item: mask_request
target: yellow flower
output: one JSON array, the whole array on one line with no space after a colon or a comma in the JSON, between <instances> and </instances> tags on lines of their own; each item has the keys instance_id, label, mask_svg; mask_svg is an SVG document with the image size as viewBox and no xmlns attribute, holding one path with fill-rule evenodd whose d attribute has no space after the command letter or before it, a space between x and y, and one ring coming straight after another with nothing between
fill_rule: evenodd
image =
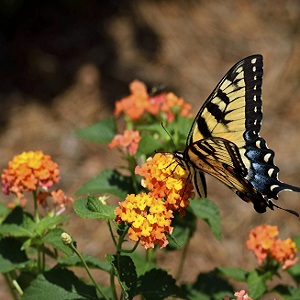
<instances>
[{"instance_id":1,"label":"yellow flower","mask_svg":"<svg viewBox=\"0 0 300 300\"><path fill-rule=\"evenodd\" d=\"M143 176L142 185L150 191L149 194L158 199L164 198L166 207L170 210L178 210L183 215L185 210L189 203L188 199L192 196L193 192L192 193L193 188L192 183L187 181L189 175L174 159L172 155L164 155L160 153L156 153L153 158L149 158L142 166L136 166L135 173Z\"/></svg>"},{"instance_id":2,"label":"yellow flower","mask_svg":"<svg viewBox=\"0 0 300 300\"><path fill-rule=\"evenodd\" d=\"M14 157L13 160L8 163L8 168L3 170L3 172L1 176L2 180L3 189L3 193L7 194L12 193L16 194L19 199L24 199L24 191L35 191L39 187L47 189L53 186L53 184L59 182L59 172L58 165L52 161L51 157L47 155L40 151L30 151L28 152L24 152Z\"/></svg>"},{"instance_id":3,"label":"yellow flower","mask_svg":"<svg viewBox=\"0 0 300 300\"><path fill-rule=\"evenodd\" d=\"M140 240L140 242L146 249L155 247L153 245L158 245L162 248L168 244L166 234L171 234L172 230L171 223L171 219L173 215L172 211L168 210L161 199L157 199L150 195L145 193L142 193L137 195L131 194L127 196L125 201L121 202L115 210L116 218L116 223L125 222L130 223L130 227L128 231L129 237L131 240L136 241Z\"/></svg>"}]
</instances>

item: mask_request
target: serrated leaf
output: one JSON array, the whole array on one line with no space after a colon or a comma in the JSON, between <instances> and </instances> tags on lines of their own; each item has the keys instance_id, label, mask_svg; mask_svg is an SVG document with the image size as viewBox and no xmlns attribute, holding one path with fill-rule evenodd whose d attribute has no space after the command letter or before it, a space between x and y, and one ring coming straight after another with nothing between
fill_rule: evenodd
<instances>
[{"instance_id":1,"label":"serrated leaf","mask_svg":"<svg viewBox=\"0 0 300 300\"><path fill-rule=\"evenodd\" d=\"M76 214L81 217L84 218L99 219L112 220L115 218L114 209L115 211L115 206L106 205L104 204L98 199L94 197L88 195L87 199L81 198L77 200L73 203L73 207Z\"/></svg>"},{"instance_id":2,"label":"serrated leaf","mask_svg":"<svg viewBox=\"0 0 300 300\"><path fill-rule=\"evenodd\" d=\"M248 271L243 270L239 268L220 267L218 267L218 268L218 269L221 273L227 277L228 277L237 281L244 282L247 280Z\"/></svg>"},{"instance_id":3,"label":"serrated leaf","mask_svg":"<svg viewBox=\"0 0 300 300\"><path fill-rule=\"evenodd\" d=\"M108 272L110 272L111 268L111 266L107 261L103 261L95 257L90 256L86 255L82 255L83 258L87 264L89 268L94 268ZM58 259L58 263L63 267L69 267L76 266L83 267L83 265L81 261L76 254L68 257L62 257Z\"/></svg>"},{"instance_id":4,"label":"serrated leaf","mask_svg":"<svg viewBox=\"0 0 300 300\"><path fill-rule=\"evenodd\" d=\"M255 270L254 270L250 272L247 278L247 281L249 294L253 299L257 299L265 293L267 289L266 284L266 280L264 276L259 275L257 271Z\"/></svg>"},{"instance_id":5,"label":"serrated leaf","mask_svg":"<svg viewBox=\"0 0 300 300\"><path fill-rule=\"evenodd\" d=\"M152 154L161 147L161 142L156 139L151 135L143 135L139 143L138 147L137 156L144 155L149 156L147 155Z\"/></svg>"},{"instance_id":6,"label":"serrated leaf","mask_svg":"<svg viewBox=\"0 0 300 300\"><path fill-rule=\"evenodd\" d=\"M23 300L37 300L60 299L68 300L91 299L98 299L95 287L86 284L78 279L74 274L74 273L68 270L60 268L56 268L42 274L38 275L36 279L32 281L31 285L25 290L21 298Z\"/></svg>"},{"instance_id":7,"label":"serrated leaf","mask_svg":"<svg viewBox=\"0 0 300 300\"><path fill-rule=\"evenodd\" d=\"M136 268L137 275L139 276L145 274L145 272L146 272L152 269L157 268L157 264L153 262L148 260L145 254L137 251L135 251L129 254L129 255L132 259Z\"/></svg>"},{"instance_id":8,"label":"serrated leaf","mask_svg":"<svg viewBox=\"0 0 300 300\"><path fill-rule=\"evenodd\" d=\"M22 246L21 242L14 238L7 237L9 238L4 238L0 240L0 271L1 273L5 273L16 269L20 269L24 268L30 264L31 264L30 259L29 261L25 252L21 250L21 246Z\"/></svg>"},{"instance_id":9,"label":"serrated leaf","mask_svg":"<svg viewBox=\"0 0 300 300\"><path fill-rule=\"evenodd\" d=\"M65 254L69 256L70 256L74 253L73 252L70 248L63 244L62 240L61 239L61 234L66 231L60 228L56 228L52 230L50 230L47 234L47 235L42 238L42 241L47 244L58 250L62 251Z\"/></svg>"},{"instance_id":10,"label":"serrated leaf","mask_svg":"<svg viewBox=\"0 0 300 300\"><path fill-rule=\"evenodd\" d=\"M59 215L57 216L46 216L39 221L36 226L36 231L39 235L43 235L46 230L52 229L56 226L60 224L70 216Z\"/></svg>"},{"instance_id":11,"label":"serrated leaf","mask_svg":"<svg viewBox=\"0 0 300 300\"><path fill-rule=\"evenodd\" d=\"M79 189L76 193L76 195L80 195L89 193L92 194L102 194L106 193L114 195L121 199L126 197L126 195L132 193L134 190L132 184L131 178L120 174L120 173L115 170L105 170L98 175L93 178L82 186Z\"/></svg>"},{"instance_id":12,"label":"serrated leaf","mask_svg":"<svg viewBox=\"0 0 300 300\"><path fill-rule=\"evenodd\" d=\"M219 240L221 239L221 222L220 213L218 208L213 202L208 199L204 199L200 198L202 199L195 199L190 201L190 205L189 206L192 210L195 215L196 216L203 219L211 228L215 237Z\"/></svg>"},{"instance_id":13,"label":"serrated leaf","mask_svg":"<svg viewBox=\"0 0 300 300\"><path fill-rule=\"evenodd\" d=\"M0 227L0 235L7 236L7 235L15 237L32 237L34 236L33 232L21 226L14 224L2 224Z\"/></svg>"},{"instance_id":14,"label":"serrated leaf","mask_svg":"<svg viewBox=\"0 0 300 300\"><path fill-rule=\"evenodd\" d=\"M79 136L84 139L102 144L107 144L113 139L116 134L117 130L116 129L116 124L114 120L114 119L109 118L107 119L103 119L96 123L84 129L80 129L75 131L75 133Z\"/></svg>"},{"instance_id":15,"label":"serrated leaf","mask_svg":"<svg viewBox=\"0 0 300 300\"><path fill-rule=\"evenodd\" d=\"M138 280L139 292L146 300L153 300L151 299L161 300L165 299L170 296L177 297L181 297L181 293L180 289L176 284L175 279L165 271L161 269L153 269L140 276L139 276Z\"/></svg>"},{"instance_id":16,"label":"serrated leaf","mask_svg":"<svg viewBox=\"0 0 300 300\"><path fill-rule=\"evenodd\" d=\"M128 256L123 255L123 256L110 255L106 255L106 257L107 261L111 264L114 269L115 273L122 288L124 298L129 300L133 298L133 296L137 295L137 289L136 291L137 283L137 275L136 271L135 266L131 258Z\"/></svg>"}]
</instances>

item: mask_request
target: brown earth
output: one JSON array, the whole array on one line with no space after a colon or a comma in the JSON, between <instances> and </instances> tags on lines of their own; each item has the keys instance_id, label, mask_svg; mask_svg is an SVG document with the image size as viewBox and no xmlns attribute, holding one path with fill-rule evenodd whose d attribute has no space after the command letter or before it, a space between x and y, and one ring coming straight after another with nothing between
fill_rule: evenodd
<instances>
[{"instance_id":1,"label":"brown earth","mask_svg":"<svg viewBox=\"0 0 300 300\"><path fill-rule=\"evenodd\" d=\"M61 169L61 187L71 195L86 181L106 168L111 168L118 164L117 152L111 152L105 147L82 141L73 134L75 129L84 127L112 113L113 102L128 94L128 84L134 79L139 79L149 84L162 83L192 104L195 113L223 75L235 62L251 54L260 53L264 55L264 82L263 87L264 121L261 134L268 142L268 146L276 152L276 163L281 167L280 180L299 186L300 178L300 116L300 2L296 1L121 1L98 1L80 1L70 4L66 1L36 1L31 5L19 0L19 6L0 4L1 21L0 52L1 162L1 169L5 168L9 160L15 155L27 150L42 150L53 157ZM218 204L222 215L223 236L221 241L216 241L208 228L203 222L199 222L197 232L193 237L182 277L184 282L193 282L199 273L211 270L218 266L229 266L251 269L257 266L253 254L246 250L245 243L249 230L256 225L266 223L279 226L282 239L299 235L300 220L280 210L270 211L262 215L257 214L250 205L244 203L225 187L214 179L208 178L208 196ZM114 250L104 224L95 221L79 219L70 209L71 217L67 230L76 238L80 251L102 258L105 254ZM300 212L300 194L285 192L280 195L280 205ZM178 252L166 256L160 253L161 264L171 272L175 270ZM8 299L7 289L1 288L0 299ZM107 282L107 278L96 272L100 282ZM289 283L289 278L283 274L283 282ZM3 194L0 201L8 201ZM240 289L244 285L237 284L235 288ZM263 299L272 299L270 295Z\"/></svg>"}]
</instances>

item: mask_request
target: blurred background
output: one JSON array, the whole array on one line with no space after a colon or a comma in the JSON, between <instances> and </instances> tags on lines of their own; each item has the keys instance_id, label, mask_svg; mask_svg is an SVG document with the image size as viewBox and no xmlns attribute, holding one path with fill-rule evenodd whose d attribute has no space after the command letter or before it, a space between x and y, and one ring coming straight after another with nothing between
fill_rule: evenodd
<instances>
[{"instance_id":1,"label":"blurred background","mask_svg":"<svg viewBox=\"0 0 300 300\"><path fill-rule=\"evenodd\" d=\"M261 134L268 142L268 146L276 152L275 161L281 169L280 180L300 186L300 2L292 0L278 1L191 1L178 0L150 1L69 1L65 0L47 1L0 0L0 115L1 169L5 168L12 157L24 151L41 150L50 155L59 164L61 172L61 187L71 196L86 181L106 168L111 168L118 164L117 152L110 151L105 147L83 141L74 135L74 130L85 127L101 118L112 114L115 102L128 94L128 84L134 79L142 80L149 85L162 84L193 105L193 113L197 111L218 82L234 63L249 55L259 53L264 56L264 76L263 91L264 119ZM265 223L278 226L283 239L298 235L300 227L299 219L280 210L270 211L262 215L257 214L250 204L244 203L228 189L214 179L207 178L209 198L219 205L222 217L223 238L217 242L204 222L199 222L196 234L193 238L183 274L183 282L194 282L199 273L208 271L218 266L229 266L251 269L257 266L255 259L245 246L249 231L256 225ZM79 219L70 209L70 223L67 229L76 238L79 250L101 258L113 249L105 225L96 221ZM300 194L284 192L280 195L280 205L300 212ZM178 254L165 257L162 252L160 259L161 264L172 272ZM0 298L6 299L6 291L4 287L0 292ZM99 281L108 282L99 271ZM283 282L289 283L289 279L283 274ZM8 201L3 194L0 201ZM238 284L237 289L244 287Z\"/></svg>"}]
</instances>

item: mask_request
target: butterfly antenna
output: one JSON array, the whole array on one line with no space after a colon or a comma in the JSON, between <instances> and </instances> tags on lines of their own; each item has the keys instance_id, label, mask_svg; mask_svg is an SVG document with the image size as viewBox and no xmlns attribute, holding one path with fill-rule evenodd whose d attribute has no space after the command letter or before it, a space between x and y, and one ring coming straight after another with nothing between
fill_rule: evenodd
<instances>
[{"instance_id":1,"label":"butterfly antenna","mask_svg":"<svg viewBox=\"0 0 300 300\"><path fill-rule=\"evenodd\" d=\"M161 125L162 127L169 137L171 142L174 149L176 149L176 146L172 137L168 130L166 128L163 122L161 122Z\"/></svg>"}]
</instances>

